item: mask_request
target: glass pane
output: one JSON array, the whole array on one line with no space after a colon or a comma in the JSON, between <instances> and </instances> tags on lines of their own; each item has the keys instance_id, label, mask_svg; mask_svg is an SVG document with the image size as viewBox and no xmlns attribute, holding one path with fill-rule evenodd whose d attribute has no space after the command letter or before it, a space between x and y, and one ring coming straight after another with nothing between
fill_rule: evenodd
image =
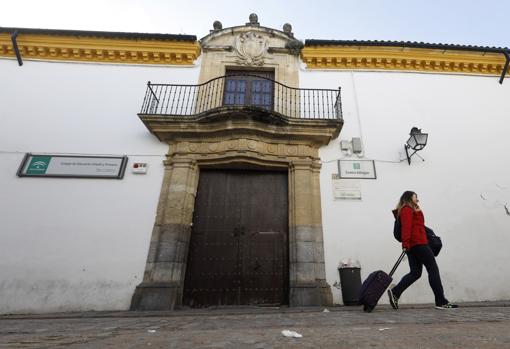
<instances>
[{"instance_id":1,"label":"glass pane","mask_svg":"<svg viewBox=\"0 0 510 349\"><path fill-rule=\"evenodd\" d=\"M408 139L407 143L413 150L416 147L417 143L414 136L412 136Z\"/></svg>"},{"instance_id":2,"label":"glass pane","mask_svg":"<svg viewBox=\"0 0 510 349\"><path fill-rule=\"evenodd\" d=\"M265 80L267 81L263 81L263 85L262 92L268 93L272 91L271 90L272 83L273 82Z\"/></svg>"},{"instance_id":3,"label":"glass pane","mask_svg":"<svg viewBox=\"0 0 510 349\"><path fill-rule=\"evenodd\" d=\"M227 80L226 85L226 91L229 92L234 92L235 90L236 85L236 81L234 80Z\"/></svg>"},{"instance_id":4,"label":"glass pane","mask_svg":"<svg viewBox=\"0 0 510 349\"><path fill-rule=\"evenodd\" d=\"M244 80L238 80L237 83L237 92L246 92L246 81Z\"/></svg>"},{"instance_id":5,"label":"glass pane","mask_svg":"<svg viewBox=\"0 0 510 349\"><path fill-rule=\"evenodd\" d=\"M257 93L261 92L261 85L262 85L260 80L256 80L252 81L252 92Z\"/></svg>"},{"instance_id":6,"label":"glass pane","mask_svg":"<svg viewBox=\"0 0 510 349\"><path fill-rule=\"evenodd\" d=\"M262 97L262 104L268 106L272 105L271 104L271 95L267 94L264 94Z\"/></svg>"},{"instance_id":7,"label":"glass pane","mask_svg":"<svg viewBox=\"0 0 510 349\"><path fill-rule=\"evenodd\" d=\"M230 105L234 104L234 102L235 94L231 93L226 93L225 96L225 103L226 105Z\"/></svg>"},{"instance_id":8,"label":"glass pane","mask_svg":"<svg viewBox=\"0 0 510 349\"><path fill-rule=\"evenodd\" d=\"M236 101L235 105L244 105L245 97L245 95L243 94L237 94L235 99Z\"/></svg>"},{"instance_id":9,"label":"glass pane","mask_svg":"<svg viewBox=\"0 0 510 349\"><path fill-rule=\"evenodd\" d=\"M425 145L427 142L428 134L417 134L416 133L415 138L418 144L423 145Z\"/></svg>"}]
</instances>

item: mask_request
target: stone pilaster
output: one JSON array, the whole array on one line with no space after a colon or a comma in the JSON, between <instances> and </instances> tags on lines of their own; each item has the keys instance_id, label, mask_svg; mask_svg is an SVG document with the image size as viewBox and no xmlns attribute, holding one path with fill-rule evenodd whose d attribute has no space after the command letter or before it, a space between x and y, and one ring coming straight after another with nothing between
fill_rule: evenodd
<instances>
[{"instance_id":1,"label":"stone pilaster","mask_svg":"<svg viewBox=\"0 0 510 349\"><path fill-rule=\"evenodd\" d=\"M317 161L309 160L298 160L292 162L290 166L290 203L289 207L290 225L289 234L290 306L315 306L332 304L331 292L325 280L325 275L320 200L320 191L318 173L320 166Z\"/></svg>"},{"instance_id":2,"label":"stone pilaster","mask_svg":"<svg viewBox=\"0 0 510 349\"><path fill-rule=\"evenodd\" d=\"M171 310L182 302L182 296L191 229L192 217L198 181L198 167L195 161L191 159L173 159L165 162L165 172L156 219L152 234L143 282L137 286L132 299L131 310Z\"/></svg>"},{"instance_id":3,"label":"stone pilaster","mask_svg":"<svg viewBox=\"0 0 510 349\"><path fill-rule=\"evenodd\" d=\"M316 281L320 289L321 301L321 305L329 306L333 305L333 299L330 285L326 282L325 269L324 246L322 224L322 215L320 191L320 173L321 165L319 161L315 161L312 167L312 181L311 185L313 194L313 220L316 234L315 237L316 246L315 244L316 258Z\"/></svg>"}]
</instances>

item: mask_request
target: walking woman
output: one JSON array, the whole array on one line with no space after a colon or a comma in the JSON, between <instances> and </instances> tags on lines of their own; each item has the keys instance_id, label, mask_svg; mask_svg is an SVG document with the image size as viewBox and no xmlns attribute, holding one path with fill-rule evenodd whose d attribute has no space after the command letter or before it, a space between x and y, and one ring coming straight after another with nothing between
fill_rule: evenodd
<instances>
[{"instance_id":1,"label":"walking woman","mask_svg":"<svg viewBox=\"0 0 510 349\"><path fill-rule=\"evenodd\" d=\"M389 302L394 309L398 309L398 301L403 292L416 281L421 277L423 266L427 269L429 283L433 291L435 298L435 304L437 309L451 309L458 308L458 306L449 302L445 297L438 267L433 253L429 246L425 230L424 215L418 204L419 201L416 193L409 191L403 193L397 206L397 214L400 219L402 230L401 229L402 245L407 254L410 267L410 272L402 278L400 282L394 287L388 290Z\"/></svg>"}]
</instances>

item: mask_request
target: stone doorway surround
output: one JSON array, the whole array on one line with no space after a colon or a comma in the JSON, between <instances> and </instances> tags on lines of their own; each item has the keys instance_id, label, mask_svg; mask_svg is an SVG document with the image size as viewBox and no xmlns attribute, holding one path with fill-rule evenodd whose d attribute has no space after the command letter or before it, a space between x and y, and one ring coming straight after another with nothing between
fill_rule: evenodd
<instances>
[{"instance_id":1,"label":"stone doorway surround","mask_svg":"<svg viewBox=\"0 0 510 349\"><path fill-rule=\"evenodd\" d=\"M164 177L143 280L136 288L131 305L131 310L170 310L181 305L195 199L201 168L284 169L288 170L289 216L289 306L316 306L333 304L331 290L325 279L319 174L321 166L318 154L319 148L338 136L343 124L342 119L330 120L288 118L248 107L238 108L231 107L193 118L171 118L158 116L140 115L141 119L149 130L161 141L169 144Z\"/></svg>"}]
</instances>

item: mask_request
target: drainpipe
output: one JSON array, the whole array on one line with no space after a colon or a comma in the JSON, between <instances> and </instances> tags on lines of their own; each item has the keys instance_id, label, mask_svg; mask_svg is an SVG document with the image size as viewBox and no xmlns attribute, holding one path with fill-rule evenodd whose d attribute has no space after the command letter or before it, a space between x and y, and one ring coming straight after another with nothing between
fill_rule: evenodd
<instances>
[{"instance_id":1,"label":"drainpipe","mask_svg":"<svg viewBox=\"0 0 510 349\"><path fill-rule=\"evenodd\" d=\"M500 78L499 83L502 84L509 66L510 60L510 56L509 51L502 50L504 51L501 52L505 55L506 61L506 62L503 69L502 74Z\"/></svg>"},{"instance_id":2,"label":"drainpipe","mask_svg":"<svg viewBox=\"0 0 510 349\"><path fill-rule=\"evenodd\" d=\"M15 51L16 57L18 61L19 66L22 66L23 64L23 63L19 49L16 39L19 33L19 30L15 30L11 37L12 42L14 51ZM507 62L508 64L508 61Z\"/></svg>"}]
</instances>

